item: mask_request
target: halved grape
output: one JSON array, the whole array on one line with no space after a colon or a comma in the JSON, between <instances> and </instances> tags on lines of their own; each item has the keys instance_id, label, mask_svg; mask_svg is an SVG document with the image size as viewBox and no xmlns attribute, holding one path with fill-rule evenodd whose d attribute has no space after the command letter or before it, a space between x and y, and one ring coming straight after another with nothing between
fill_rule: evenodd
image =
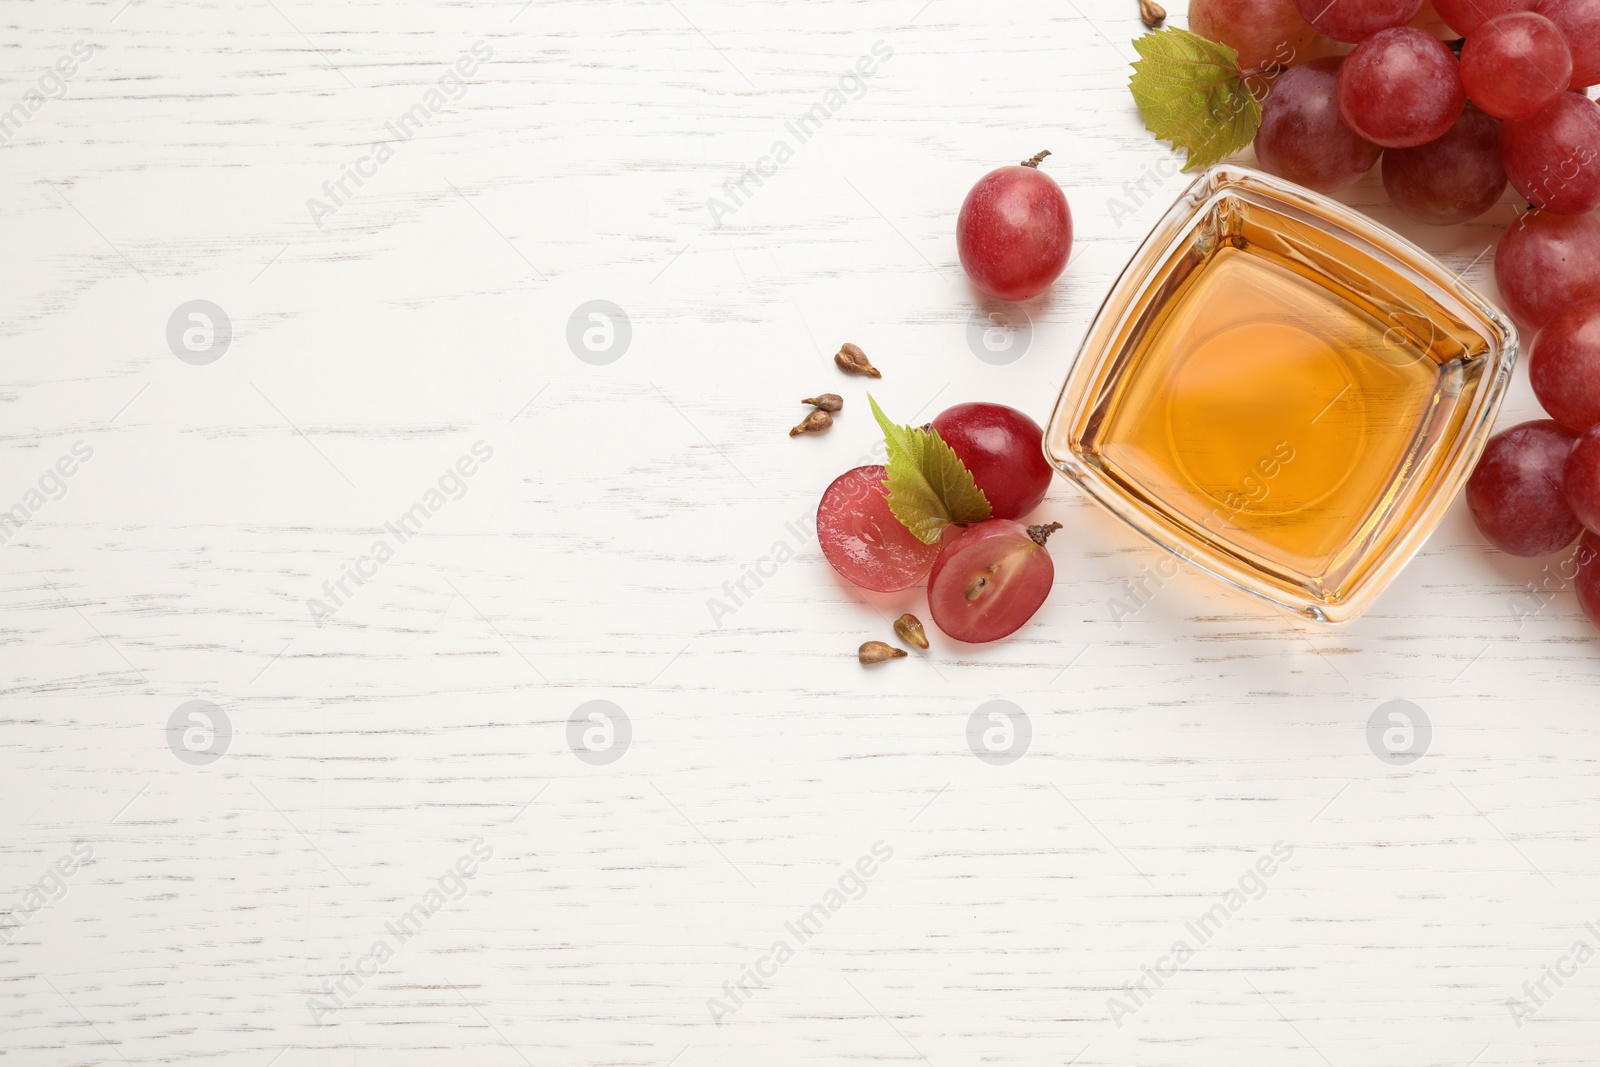
<instances>
[{"instance_id":1,"label":"halved grape","mask_svg":"<svg viewBox=\"0 0 1600 1067\"><path fill-rule=\"evenodd\" d=\"M1548 419L1523 423L1491 438L1465 489L1466 501L1479 529L1492 544L1513 556L1532 557L1547 555L1570 545L1582 529L1563 493L1563 468L1577 434Z\"/></svg>"},{"instance_id":2,"label":"halved grape","mask_svg":"<svg viewBox=\"0 0 1600 1067\"><path fill-rule=\"evenodd\" d=\"M1465 37L1491 18L1513 11L1530 11L1540 6L1540 0L1434 0L1434 5L1439 14L1459 36Z\"/></svg>"},{"instance_id":3,"label":"halved grape","mask_svg":"<svg viewBox=\"0 0 1600 1067\"><path fill-rule=\"evenodd\" d=\"M1574 68L1569 88L1577 90L1600 83L1600 0L1545 0L1537 10L1560 28L1573 52Z\"/></svg>"},{"instance_id":4,"label":"halved grape","mask_svg":"<svg viewBox=\"0 0 1600 1067\"><path fill-rule=\"evenodd\" d=\"M1508 182L1500 161L1498 121L1470 105L1449 131L1438 140L1412 148L1387 150L1383 156L1383 183L1393 203L1412 218L1434 225L1454 225L1480 216L1498 202Z\"/></svg>"},{"instance_id":5,"label":"halved grape","mask_svg":"<svg viewBox=\"0 0 1600 1067\"><path fill-rule=\"evenodd\" d=\"M1530 382L1543 407L1559 423L1580 433L1600 422L1600 300L1572 306L1543 328L1535 339L1529 361Z\"/></svg>"},{"instance_id":6,"label":"halved grape","mask_svg":"<svg viewBox=\"0 0 1600 1067\"><path fill-rule=\"evenodd\" d=\"M1573 54L1561 30L1550 20L1535 12L1512 12L1489 20L1467 37L1461 55L1461 78L1474 104L1500 119L1524 119L1534 117L1567 89L1573 70Z\"/></svg>"},{"instance_id":7,"label":"halved grape","mask_svg":"<svg viewBox=\"0 0 1600 1067\"><path fill-rule=\"evenodd\" d=\"M1055 567L1044 542L1059 525L1027 526L1011 520L993 519L973 525L958 534L948 534L928 580L929 613L942 631L953 639L969 643L991 642L1015 632L1035 614L1052 589Z\"/></svg>"},{"instance_id":8,"label":"halved grape","mask_svg":"<svg viewBox=\"0 0 1600 1067\"><path fill-rule=\"evenodd\" d=\"M921 543L890 511L883 482L886 474L884 466L862 466L842 474L826 490L816 515L819 541L827 559L842 576L857 586L876 591L894 591L914 585L926 575L939 555L939 546Z\"/></svg>"},{"instance_id":9,"label":"halved grape","mask_svg":"<svg viewBox=\"0 0 1600 1067\"><path fill-rule=\"evenodd\" d=\"M1239 54L1239 62L1246 69L1289 65L1304 55L1316 36L1316 32L1298 13L1294 0L1189 0L1189 28L1194 33L1232 48Z\"/></svg>"},{"instance_id":10,"label":"halved grape","mask_svg":"<svg viewBox=\"0 0 1600 1067\"><path fill-rule=\"evenodd\" d=\"M1336 96L1337 74L1342 60L1336 56L1311 61L1282 72L1274 81L1263 103L1261 125L1254 141L1257 155L1264 169L1302 185L1324 192L1337 191L1358 179L1376 163L1383 150L1355 133L1340 117Z\"/></svg>"},{"instance_id":11,"label":"halved grape","mask_svg":"<svg viewBox=\"0 0 1600 1067\"><path fill-rule=\"evenodd\" d=\"M1575 586L1580 606L1584 613L1593 624L1600 627L1600 537L1585 531L1574 557L1577 563Z\"/></svg>"},{"instance_id":12,"label":"halved grape","mask_svg":"<svg viewBox=\"0 0 1600 1067\"><path fill-rule=\"evenodd\" d=\"M1506 122L1501 129L1502 160L1512 185L1535 206L1562 214L1583 215L1600 206L1600 105L1578 93L1566 92L1532 118Z\"/></svg>"},{"instance_id":13,"label":"halved grape","mask_svg":"<svg viewBox=\"0 0 1600 1067\"><path fill-rule=\"evenodd\" d=\"M1417 16L1422 7L1422 0L1295 0L1300 15L1325 37L1348 43L1357 43L1384 29L1405 26Z\"/></svg>"},{"instance_id":14,"label":"halved grape","mask_svg":"<svg viewBox=\"0 0 1600 1067\"><path fill-rule=\"evenodd\" d=\"M1591 531L1600 531L1600 426L1595 426L1579 436L1568 456L1563 471L1563 488L1568 503L1580 522Z\"/></svg>"},{"instance_id":15,"label":"halved grape","mask_svg":"<svg viewBox=\"0 0 1600 1067\"><path fill-rule=\"evenodd\" d=\"M989 501L993 518L1014 519L1023 517L1041 503L1053 480L1053 470L1043 455L1041 427L1022 411L994 403L973 402L950 407L933 420L933 428L963 462Z\"/></svg>"},{"instance_id":16,"label":"halved grape","mask_svg":"<svg viewBox=\"0 0 1600 1067\"><path fill-rule=\"evenodd\" d=\"M1600 298L1600 219L1591 215L1571 216L1535 211L1524 215L1501 236L1495 255L1495 276L1505 305L1520 322L1536 331L1574 304Z\"/></svg>"},{"instance_id":17,"label":"halved grape","mask_svg":"<svg viewBox=\"0 0 1600 1067\"><path fill-rule=\"evenodd\" d=\"M1443 136L1463 113L1467 100L1456 58L1447 46L1426 32L1409 26L1381 31L1361 42L1340 67L1337 88L1340 113L1346 124L1365 139L1386 148L1416 147Z\"/></svg>"}]
</instances>

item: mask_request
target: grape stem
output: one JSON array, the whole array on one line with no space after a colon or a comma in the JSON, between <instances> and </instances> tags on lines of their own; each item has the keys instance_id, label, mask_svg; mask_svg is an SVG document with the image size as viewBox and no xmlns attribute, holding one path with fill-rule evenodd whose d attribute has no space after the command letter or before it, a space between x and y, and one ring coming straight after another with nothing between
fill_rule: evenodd
<instances>
[{"instance_id":1,"label":"grape stem","mask_svg":"<svg viewBox=\"0 0 1600 1067\"><path fill-rule=\"evenodd\" d=\"M1036 169L1043 160L1052 154L1049 150L1044 150L1029 159L1022 161L1020 165Z\"/></svg>"}]
</instances>

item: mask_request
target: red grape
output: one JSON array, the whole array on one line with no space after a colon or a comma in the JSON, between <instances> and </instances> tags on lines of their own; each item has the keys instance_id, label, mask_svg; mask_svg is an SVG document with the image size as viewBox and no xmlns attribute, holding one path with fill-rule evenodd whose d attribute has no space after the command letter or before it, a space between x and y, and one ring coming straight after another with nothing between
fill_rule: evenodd
<instances>
[{"instance_id":1,"label":"red grape","mask_svg":"<svg viewBox=\"0 0 1600 1067\"><path fill-rule=\"evenodd\" d=\"M1590 215L1569 216L1543 212L1530 212L1513 224L1499 240L1495 260L1495 273L1504 303L1520 323L1537 330L1574 304L1600 298L1600 219Z\"/></svg>"},{"instance_id":2,"label":"red grape","mask_svg":"<svg viewBox=\"0 0 1600 1067\"><path fill-rule=\"evenodd\" d=\"M1562 214L1583 215L1600 206L1600 105L1578 93L1566 92L1532 118L1506 122L1501 129L1502 160L1512 185L1535 206Z\"/></svg>"},{"instance_id":3,"label":"red grape","mask_svg":"<svg viewBox=\"0 0 1600 1067\"><path fill-rule=\"evenodd\" d=\"M1492 437L1465 488L1466 501L1479 529L1492 544L1513 556L1534 557L1552 554L1572 543L1582 530L1563 493L1563 469L1576 434L1551 420L1527 422Z\"/></svg>"},{"instance_id":4,"label":"red grape","mask_svg":"<svg viewBox=\"0 0 1600 1067\"><path fill-rule=\"evenodd\" d=\"M1529 361L1530 379L1534 392L1545 409L1557 422L1580 433L1600 422L1600 300L1572 306L1543 328L1535 339Z\"/></svg>"},{"instance_id":5,"label":"red grape","mask_svg":"<svg viewBox=\"0 0 1600 1067\"><path fill-rule=\"evenodd\" d=\"M1567 458L1563 474L1563 487L1568 503L1581 523L1592 532L1600 528L1600 426L1594 426L1578 437Z\"/></svg>"},{"instance_id":6,"label":"red grape","mask_svg":"<svg viewBox=\"0 0 1600 1067\"><path fill-rule=\"evenodd\" d=\"M1600 83L1600 0L1544 0L1538 12L1558 26L1570 47L1574 58L1574 69L1569 88L1577 90Z\"/></svg>"},{"instance_id":7,"label":"red grape","mask_svg":"<svg viewBox=\"0 0 1600 1067\"><path fill-rule=\"evenodd\" d=\"M1297 8L1302 17L1324 36L1347 43L1360 42L1382 30L1408 25L1422 9L1422 0L1295 0Z\"/></svg>"},{"instance_id":8,"label":"red grape","mask_svg":"<svg viewBox=\"0 0 1600 1067\"><path fill-rule=\"evenodd\" d=\"M1488 20L1466 39L1461 56L1461 77L1472 101L1485 111L1501 119L1525 119L1534 116L1567 90L1573 67L1573 55L1561 30L1550 20L1535 12L1513 12Z\"/></svg>"},{"instance_id":9,"label":"red grape","mask_svg":"<svg viewBox=\"0 0 1600 1067\"><path fill-rule=\"evenodd\" d=\"M1337 89L1340 112L1346 124L1366 139L1387 148L1415 147L1443 136L1461 115L1468 101L1455 56L1441 41L1420 29L1403 27L1381 31L1360 43L1339 68Z\"/></svg>"},{"instance_id":10,"label":"red grape","mask_svg":"<svg viewBox=\"0 0 1600 1067\"><path fill-rule=\"evenodd\" d=\"M1288 65L1304 55L1316 36L1316 31L1300 15L1293 0L1189 0L1189 28L1194 33L1232 48L1237 52L1241 66L1246 69Z\"/></svg>"},{"instance_id":11,"label":"red grape","mask_svg":"<svg viewBox=\"0 0 1600 1067\"><path fill-rule=\"evenodd\" d=\"M1591 622L1600 627L1600 537L1586 531L1582 537L1574 557L1576 564L1575 586L1580 606Z\"/></svg>"},{"instance_id":12,"label":"red grape","mask_svg":"<svg viewBox=\"0 0 1600 1067\"><path fill-rule=\"evenodd\" d=\"M994 519L1019 519L1041 503L1053 480L1053 470L1043 455L1041 427L1023 412L999 404L975 402L950 407L933 420L932 427L960 458L990 503Z\"/></svg>"},{"instance_id":13,"label":"red grape","mask_svg":"<svg viewBox=\"0 0 1600 1067\"><path fill-rule=\"evenodd\" d=\"M1263 104L1262 122L1254 142L1258 158L1265 169L1296 183L1329 193L1348 185L1370 170L1384 150L1355 134L1340 117L1336 97L1337 73L1342 59L1332 57L1314 60L1285 71L1275 79Z\"/></svg>"},{"instance_id":14,"label":"red grape","mask_svg":"<svg viewBox=\"0 0 1600 1067\"><path fill-rule=\"evenodd\" d=\"M1003 167L986 174L971 190L961 208L956 227L959 258L972 281L987 295L1004 300L1023 300L1043 292L1061 274L1069 259L1073 241L1072 215L1066 198L1056 181L1038 169L1037 160L1047 153L1019 165Z\"/></svg>"},{"instance_id":15,"label":"red grape","mask_svg":"<svg viewBox=\"0 0 1600 1067\"><path fill-rule=\"evenodd\" d=\"M1531 11L1540 6L1540 0L1434 0L1434 5L1440 16L1460 36L1465 37L1491 18L1513 11Z\"/></svg>"},{"instance_id":16,"label":"red grape","mask_svg":"<svg viewBox=\"0 0 1600 1067\"><path fill-rule=\"evenodd\" d=\"M1440 139L1418 147L1386 150L1383 157L1383 182L1393 203L1412 218L1434 225L1452 225L1478 217L1498 202L1508 183L1500 161L1498 121L1470 105L1451 129Z\"/></svg>"},{"instance_id":17,"label":"red grape","mask_svg":"<svg viewBox=\"0 0 1600 1067\"><path fill-rule=\"evenodd\" d=\"M928 580L929 607L933 620L948 637L971 644L996 640L1015 632L1035 614L1052 589L1055 567L1044 542L1060 524L1028 527L1012 520L992 519L947 536Z\"/></svg>"},{"instance_id":18,"label":"red grape","mask_svg":"<svg viewBox=\"0 0 1600 1067\"><path fill-rule=\"evenodd\" d=\"M1431 0L1424 0L1423 6L1420 12L1409 24L1430 33L1434 36L1446 41L1454 41L1462 36L1449 27L1438 14Z\"/></svg>"},{"instance_id":19,"label":"red grape","mask_svg":"<svg viewBox=\"0 0 1600 1067\"><path fill-rule=\"evenodd\" d=\"M885 592L907 588L924 578L940 553L937 545L927 545L915 537L890 511L883 483L886 472L883 466L864 466L853 469L836 479L825 492L817 513L818 540L828 560L843 577L861 588Z\"/></svg>"}]
</instances>

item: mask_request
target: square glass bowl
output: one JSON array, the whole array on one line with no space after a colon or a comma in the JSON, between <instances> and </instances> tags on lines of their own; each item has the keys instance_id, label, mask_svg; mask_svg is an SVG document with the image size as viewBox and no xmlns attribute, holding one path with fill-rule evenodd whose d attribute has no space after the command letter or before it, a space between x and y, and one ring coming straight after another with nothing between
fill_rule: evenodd
<instances>
[{"instance_id":1,"label":"square glass bowl","mask_svg":"<svg viewBox=\"0 0 1600 1067\"><path fill-rule=\"evenodd\" d=\"M1421 248L1331 199L1250 169L1225 165L1207 171L1161 220L1125 269L1094 321L1065 382L1045 436L1045 452L1054 466L1145 537L1220 580L1319 622L1341 625L1363 613L1426 540L1460 491L1482 451L1507 388L1517 352L1517 334L1506 316Z\"/></svg>"}]
</instances>

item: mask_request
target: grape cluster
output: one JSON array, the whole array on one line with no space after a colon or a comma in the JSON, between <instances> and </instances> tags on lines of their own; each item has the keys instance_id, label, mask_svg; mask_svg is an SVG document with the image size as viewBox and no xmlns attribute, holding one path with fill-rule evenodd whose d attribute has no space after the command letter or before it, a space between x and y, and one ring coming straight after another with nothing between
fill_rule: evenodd
<instances>
[{"instance_id":1,"label":"grape cluster","mask_svg":"<svg viewBox=\"0 0 1600 1067\"><path fill-rule=\"evenodd\" d=\"M1254 147L1264 169L1325 193L1346 187L1382 159L1384 185L1396 206L1421 222L1445 226L1478 217L1497 203L1509 183L1537 209L1577 217L1600 208L1600 107L1585 92L1600 81L1600 0L1433 0L1288 0L1190 0L1190 29L1236 50L1247 77L1270 78ZM1448 45L1437 33L1463 38Z\"/></svg>"},{"instance_id":2,"label":"grape cluster","mask_svg":"<svg viewBox=\"0 0 1600 1067\"><path fill-rule=\"evenodd\" d=\"M976 402L952 406L932 421L931 431L955 453L989 504L991 518L965 526L949 525L936 545L924 544L896 517L889 504L884 466L861 466L838 477L825 493L817 512L818 537L826 557L840 575L855 586L879 592L900 591L926 580L929 608L934 622L946 636L965 643L987 643L1014 633L1039 610L1054 585L1054 564L1044 544L1060 524L1026 525L1018 520L1041 504L1053 480L1052 469L1043 455L1041 427L1023 412L999 404Z\"/></svg>"},{"instance_id":3,"label":"grape cluster","mask_svg":"<svg viewBox=\"0 0 1600 1067\"><path fill-rule=\"evenodd\" d=\"M1600 626L1600 461L1600 284L1590 277L1590 299L1574 303L1553 316L1536 335L1528 366L1534 392L1551 418L1521 424L1492 437L1465 491L1470 511L1486 539L1507 553L1526 558L1561 552L1578 540L1571 576L1578 588L1580 605L1591 620ZM1529 258L1555 264L1551 249L1558 247L1571 235L1565 226L1531 231L1520 239ZM1600 236L1589 230L1586 268L1592 275L1600 258ZM1565 222L1600 223L1591 216L1578 219L1547 216Z\"/></svg>"}]
</instances>

